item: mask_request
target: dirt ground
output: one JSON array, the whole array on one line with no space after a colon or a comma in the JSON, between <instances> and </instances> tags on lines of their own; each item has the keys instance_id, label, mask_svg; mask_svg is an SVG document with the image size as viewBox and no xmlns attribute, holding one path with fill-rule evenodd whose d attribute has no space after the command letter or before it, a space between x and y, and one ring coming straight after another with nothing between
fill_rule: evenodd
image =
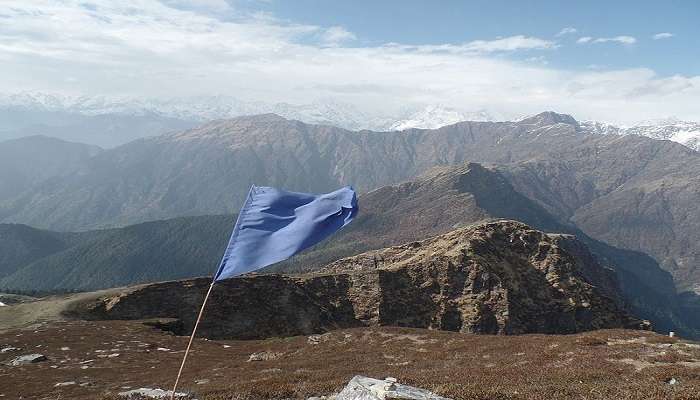
<instances>
[{"instance_id":1,"label":"dirt ground","mask_svg":"<svg viewBox=\"0 0 700 400\"><path fill-rule=\"evenodd\" d=\"M385 327L341 330L321 335L249 341L220 341L196 340L182 380L181 390L198 399L299 399L338 392L356 373L377 378L393 376L403 383L424 388L455 399L700 399L700 344L680 341L648 332L616 330L599 331L575 335L486 336L402 328ZM41 324L25 330L11 330L0 333L0 348L17 347L0 354L0 399L119 399L118 393L141 387L170 389L188 339L166 333L137 321L63 321ZM16 356L38 352L48 357L47 361L21 366L4 365Z\"/></svg>"}]
</instances>

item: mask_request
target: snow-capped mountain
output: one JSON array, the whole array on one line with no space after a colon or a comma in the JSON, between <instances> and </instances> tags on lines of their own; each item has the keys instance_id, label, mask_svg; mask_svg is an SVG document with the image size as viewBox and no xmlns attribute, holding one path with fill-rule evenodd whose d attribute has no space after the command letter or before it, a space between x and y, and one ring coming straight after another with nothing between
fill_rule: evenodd
<instances>
[{"instance_id":1,"label":"snow-capped mountain","mask_svg":"<svg viewBox=\"0 0 700 400\"><path fill-rule=\"evenodd\" d=\"M352 130L368 129L378 131L418 128L432 129L466 120L489 121L495 119L486 111L467 112L439 105L430 105L405 109L393 115L363 112L353 105L330 99L321 99L308 104L270 103L255 101L244 101L234 97L222 95L189 97L179 97L167 99L91 96L71 96L33 92L25 92L16 94L0 95L0 109L9 108L33 111L70 113L85 116L96 116L109 114L139 116L155 116L199 123L219 119L225 119L248 115L273 113L288 119L293 119L308 123L332 125ZM8 130L0 124L0 131Z\"/></svg>"},{"instance_id":2,"label":"snow-capped mountain","mask_svg":"<svg viewBox=\"0 0 700 400\"><path fill-rule=\"evenodd\" d=\"M433 129L463 121L495 121L494 117L485 110L480 110L473 112L465 112L452 108L439 105L429 105L425 107L408 113L403 117L387 127L387 130L397 130L399 131L414 128L429 129Z\"/></svg>"},{"instance_id":3,"label":"snow-capped mountain","mask_svg":"<svg viewBox=\"0 0 700 400\"><path fill-rule=\"evenodd\" d=\"M613 134L624 135L633 134L648 137L659 140L670 140L684 145L699 152L700 150L700 123L687 121L682 121L675 118L658 120L644 121L628 126L617 126L600 122L588 121L581 122L581 127L587 132L599 134Z\"/></svg>"}]
</instances>

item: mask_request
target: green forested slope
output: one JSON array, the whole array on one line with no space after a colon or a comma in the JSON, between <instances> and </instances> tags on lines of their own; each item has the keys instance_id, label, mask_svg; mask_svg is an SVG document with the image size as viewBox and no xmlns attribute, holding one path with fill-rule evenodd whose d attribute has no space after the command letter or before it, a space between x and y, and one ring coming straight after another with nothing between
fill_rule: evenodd
<instances>
[{"instance_id":1,"label":"green forested slope","mask_svg":"<svg viewBox=\"0 0 700 400\"><path fill-rule=\"evenodd\" d=\"M49 238L66 236L66 234L42 231L47 238L38 235L26 252L35 254L22 258L15 257L12 265L18 266L24 260L28 262L0 279L0 288L7 290L83 290L118 286L136 283L212 274L216 267L227 241L233 222L233 216L203 216L199 217L187 217L143 223L122 228L81 233L79 239L60 248L56 248L63 242L52 243ZM34 228L14 224L14 230L30 230ZM42 247L41 251L31 250Z\"/></svg>"}]
</instances>

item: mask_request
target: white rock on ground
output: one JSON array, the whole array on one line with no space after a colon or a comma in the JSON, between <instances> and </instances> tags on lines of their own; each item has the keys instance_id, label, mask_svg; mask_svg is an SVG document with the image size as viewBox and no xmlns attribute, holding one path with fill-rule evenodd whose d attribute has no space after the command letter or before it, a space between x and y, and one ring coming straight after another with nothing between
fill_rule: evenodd
<instances>
[{"instance_id":1,"label":"white rock on ground","mask_svg":"<svg viewBox=\"0 0 700 400\"><path fill-rule=\"evenodd\" d=\"M273 360L278 358L283 354L281 353L272 352L266 351L261 351L263 352L252 353L249 357L248 362L255 361L266 361Z\"/></svg>"},{"instance_id":2,"label":"white rock on ground","mask_svg":"<svg viewBox=\"0 0 700 400\"><path fill-rule=\"evenodd\" d=\"M145 397L157 399L170 398L172 391L170 390L167 391L159 388L152 389L150 388L141 388L118 393L119 396L128 398L140 396ZM175 392L175 397L186 397L187 393Z\"/></svg>"},{"instance_id":3,"label":"white rock on ground","mask_svg":"<svg viewBox=\"0 0 700 400\"><path fill-rule=\"evenodd\" d=\"M17 357L10 361L7 365L13 366L17 366L35 363L47 360L47 357L41 354L28 354L30 355L25 355Z\"/></svg>"},{"instance_id":4,"label":"white rock on ground","mask_svg":"<svg viewBox=\"0 0 700 400\"><path fill-rule=\"evenodd\" d=\"M5 347L1 349L0 348L0 353L4 353L12 351L16 351L20 350L20 348L9 346L10 347Z\"/></svg>"},{"instance_id":5,"label":"white rock on ground","mask_svg":"<svg viewBox=\"0 0 700 400\"><path fill-rule=\"evenodd\" d=\"M416 400L450 400L423 389L413 387L396 383L395 378L389 378L381 380L358 375L352 378L346 387L339 394L335 396L334 400L384 400L393 399Z\"/></svg>"}]
</instances>

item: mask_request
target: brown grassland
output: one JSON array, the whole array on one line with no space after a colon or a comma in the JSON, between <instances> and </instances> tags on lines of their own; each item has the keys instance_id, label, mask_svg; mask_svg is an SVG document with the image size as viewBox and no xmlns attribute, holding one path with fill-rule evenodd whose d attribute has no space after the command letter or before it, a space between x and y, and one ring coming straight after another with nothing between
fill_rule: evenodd
<instances>
[{"instance_id":1,"label":"brown grassland","mask_svg":"<svg viewBox=\"0 0 700 400\"><path fill-rule=\"evenodd\" d=\"M393 376L403 383L428 389L453 399L700 399L700 345L641 331L605 330L573 335L488 336L392 327L336 330L322 335L243 341L220 341L196 340L180 388L200 400L246 399L299 399L338 392L356 373L379 378ZM141 387L169 389L172 384L188 338L166 333L139 322L107 321L67 321L36 326L30 329L0 332L0 347L14 346L23 349L0 354L0 399L116 399L118 392ZM48 356L48 361L24 366L8 366L3 363L21 354L40 353ZM248 361L252 353L259 353L260 361ZM63 382L76 382L66 386L55 386Z\"/></svg>"}]
</instances>

